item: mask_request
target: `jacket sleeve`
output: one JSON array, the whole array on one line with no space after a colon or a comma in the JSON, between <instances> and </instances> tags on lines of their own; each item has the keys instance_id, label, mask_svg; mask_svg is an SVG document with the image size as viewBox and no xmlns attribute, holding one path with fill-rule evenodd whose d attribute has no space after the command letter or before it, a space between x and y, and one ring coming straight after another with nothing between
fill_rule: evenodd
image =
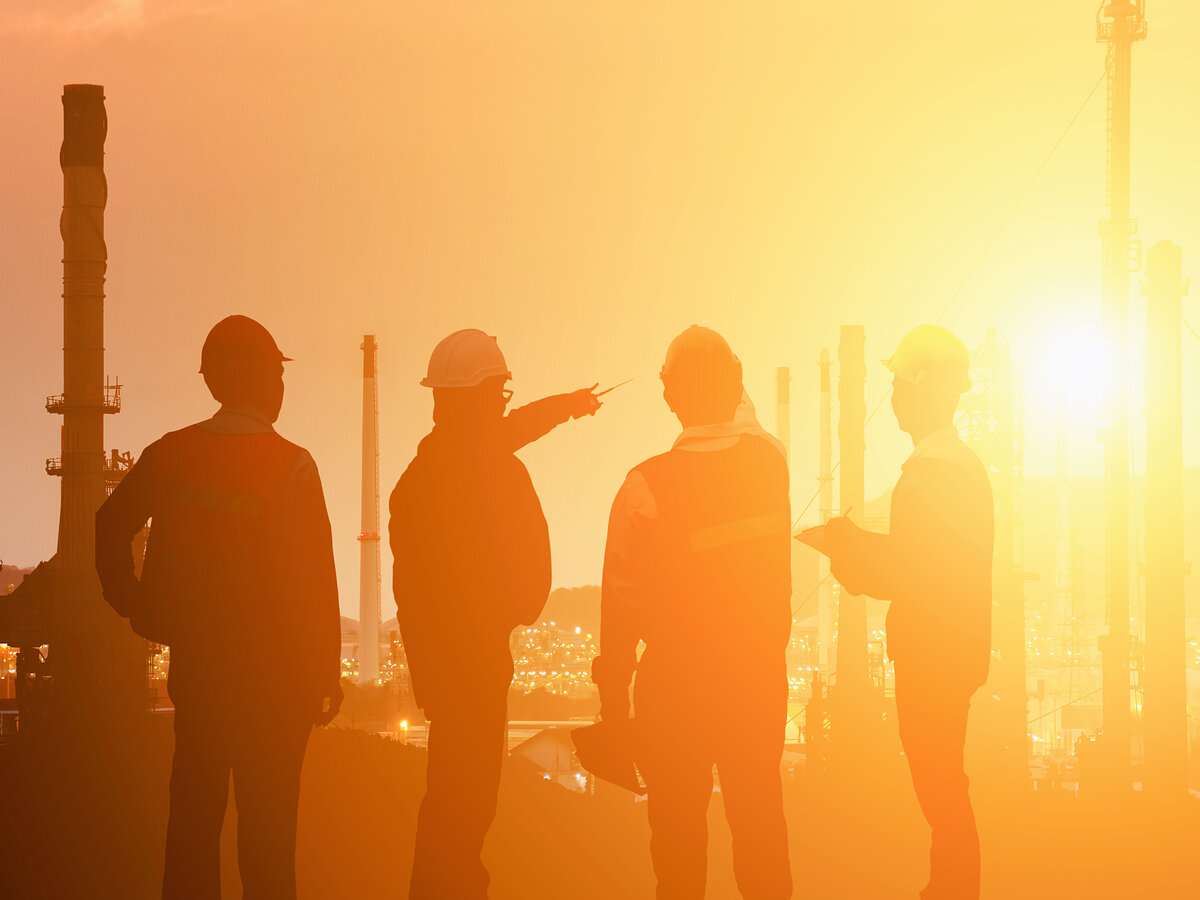
<instances>
[{"instance_id":1,"label":"jacket sleeve","mask_svg":"<svg viewBox=\"0 0 1200 900\"><path fill-rule=\"evenodd\" d=\"M857 530L849 534L843 546L834 549L831 555L831 572L851 594L866 594L881 600L904 603L918 601L944 579L947 566L946 554L957 542L953 530L953 518L939 511L944 504L928 478L920 474L919 466L906 470L893 492L888 534Z\"/></svg>"},{"instance_id":2,"label":"jacket sleeve","mask_svg":"<svg viewBox=\"0 0 1200 900\"><path fill-rule=\"evenodd\" d=\"M610 515L604 560L601 602L601 655L593 662L593 679L599 687L603 718L623 718L629 713L628 688L637 664L636 651L641 638L640 616L646 605L652 551L649 544L655 512L653 498L643 476L634 471L626 479L614 500Z\"/></svg>"},{"instance_id":3,"label":"jacket sleeve","mask_svg":"<svg viewBox=\"0 0 1200 900\"><path fill-rule=\"evenodd\" d=\"M556 427L569 419L571 414L571 394L559 394L546 397L516 409L509 413L504 419L505 435L507 447L514 452L546 435Z\"/></svg>"},{"instance_id":4,"label":"jacket sleeve","mask_svg":"<svg viewBox=\"0 0 1200 900\"><path fill-rule=\"evenodd\" d=\"M95 514L95 553L96 567L105 600L119 615L129 618L137 612L139 600L139 583L136 574L131 541L152 516L154 499L154 463L158 448L157 442L148 447Z\"/></svg>"},{"instance_id":5,"label":"jacket sleeve","mask_svg":"<svg viewBox=\"0 0 1200 900\"><path fill-rule=\"evenodd\" d=\"M323 696L338 696L341 667L341 635L339 602L330 523L317 466L306 450L301 455L289 481L285 496L285 506L292 531L291 545L295 554L292 560L295 591L301 607L295 612L305 619L302 624L310 639L313 655L314 688Z\"/></svg>"}]
</instances>

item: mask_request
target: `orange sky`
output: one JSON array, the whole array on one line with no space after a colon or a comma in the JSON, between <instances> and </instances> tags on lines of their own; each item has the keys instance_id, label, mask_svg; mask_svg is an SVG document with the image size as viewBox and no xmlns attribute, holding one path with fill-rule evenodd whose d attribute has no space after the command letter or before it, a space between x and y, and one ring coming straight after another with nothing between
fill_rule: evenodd
<instances>
[{"instance_id":1,"label":"orange sky","mask_svg":"<svg viewBox=\"0 0 1200 900\"><path fill-rule=\"evenodd\" d=\"M0 290L4 307L1 558L28 566L54 552L58 483L40 472L44 458L58 453L57 421L41 409L44 396L61 390L60 86L71 81L105 84L109 108L107 370L125 382L124 412L108 421L108 445L138 451L161 433L210 414L212 404L195 369L206 329L231 311L259 317L291 357L280 432L312 450L326 483L346 612L357 608L361 334L379 334L383 500L429 426L430 395L417 385L432 345L452 329L475 325L498 335L515 375L516 399L633 377L595 419L569 425L522 453L543 500L553 537L556 586L598 580L608 505L627 468L667 446L677 430L659 396L655 375L668 339L694 321L722 330L741 357L765 426L774 427L773 368L793 366L793 497L798 511L816 486L816 356L845 322L867 324L869 358L885 357L905 329L937 315L1102 70L1103 48L1094 43L1094 0L1016 7L934 0L920 4L699 3L325 3L279 0L59 0L0 10L0 52L7 77L0 99ZM1103 216L1103 97L1101 89L943 322L974 346L993 323L1022 351L1100 252L1095 223ZM1149 40L1135 49L1133 208L1146 243L1169 237L1184 246L1186 275L1200 240L1194 209L1200 191L1190 99L1200 91L1194 52L1200 9L1187 0L1151 0ZM868 494L886 489L907 449L884 413L868 429ZM1051 423L1037 383L1030 418L1030 471L1053 472ZM1099 275L1049 325L1050 334L1097 318ZM1100 458L1094 421L1081 414L1072 451L1076 472ZM1200 379L1200 343L1186 337L1187 383ZM886 373L872 364L868 405L883 395ZM1189 429L1188 462L1200 462L1194 422Z\"/></svg>"}]
</instances>

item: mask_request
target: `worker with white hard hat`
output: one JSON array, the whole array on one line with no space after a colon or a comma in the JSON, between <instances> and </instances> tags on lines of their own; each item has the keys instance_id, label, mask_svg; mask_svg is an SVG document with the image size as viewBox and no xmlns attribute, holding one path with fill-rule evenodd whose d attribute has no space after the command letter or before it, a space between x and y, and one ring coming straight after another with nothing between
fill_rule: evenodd
<instances>
[{"instance_id":1,"label":"worker with white hard hat","mask_svg":"<svg viewBox=\"0 0 1200 900\"><path fill-rule=\"evenodd\" d=\"M962 760L971 695L986 681L990 661L991 573L993 542L993 499L987 471L975 453L960 440L953 420L962 395L971 389L969 352L959 339L940 325L921 325L907 334L885 364L893 375L892 404L900 429L912 437L914 448L892 493L889 531L885 535L864 530L843 516L830 520L815 539L811 532L801 538L829 552L832 572L850 594L864 594L890 602L886 627L887 651L895 666L895 694L899 731L918 799L932 832L929 885L920 893L923 898L979 898L979 841Z\"/></svg>"},{"instance_id":2,"label":"worker with white hard hat","mask_svg":"<svg viewBox=\"0 0 1200 900\"><path fill-rule=\"evenodd\" d=\"M600 405L593 388L547 397L505 415L511 394L505 387L512 374L495 338L475 328L451 333L434 348L422 386L433 388L433 426L391 494L389 536L394 556L393 584L398 616L416 699L430 721L426 793L420 808L409 897L486 898L489 877L479 855L495 812L507 723L506 698L514 671L508 639L514 627L538 621L551 585L549 537L541 506L526 469L513 452L571 418L594 414Z\"/></svg>"},{"instance_id":3,"label":"worker with white hard hat","mask_svg":"<svg viewBox=\"0 0 1200 900\"><path fill-rule=\"evenodd\" d=\"M493 399L503 398L506 406L512 394L503 387L513 376L495 338L478 329L463 329L448 336L436 346L429 361L427 374L420 384L435 391L435 401L439 398L451 405L481 397ZM507 413L501 422L511 449L516 450L538 439L569 419L595 414L602 404L594 391L599 384L572 392L547 397ZM480 388L479 394L469 394L459 389Z\"/></svg>"},{"instance_id":4,"label":"worker with white hard hat","mask_svg":"<svg viewBox=\"0 0 1200 900\"><path fill-rule=\"evenodd\" d=\"M631 779L631 756L645 781L657 897L704 897L707 853L706 813L717 766L732 838L733 866L743 897L784 900L792 890L780 770L787 716L786 650L791 632L791 564L788 471L784 447L760 426L742 383L742 365L720 333L694 325L671 341L660 375L664 399L683 429L669 450L632 468L614 500L609 521L602 585L602 651L592 667L601 702L601 722L580 741L580 757L603 777Z\"/></svg>"}]
</instances>

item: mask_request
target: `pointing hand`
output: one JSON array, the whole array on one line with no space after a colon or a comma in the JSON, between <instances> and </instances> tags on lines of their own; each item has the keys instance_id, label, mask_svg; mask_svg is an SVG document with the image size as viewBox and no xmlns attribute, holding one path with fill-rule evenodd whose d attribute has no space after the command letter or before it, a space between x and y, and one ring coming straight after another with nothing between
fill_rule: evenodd
<instances>
[{"instance_id":1,"label":"pointing hand","mask_svg":"<svg viewBox=\"0 0 1200 900\"><path fill-rule=\"evenodd\" d=\"M590 387L574 391L568 395L569 401L570 414L572 419L578 419L585 415L593 415L602 405L595 392L599 385L598 381Z\"/></svg>"}]
</instances>

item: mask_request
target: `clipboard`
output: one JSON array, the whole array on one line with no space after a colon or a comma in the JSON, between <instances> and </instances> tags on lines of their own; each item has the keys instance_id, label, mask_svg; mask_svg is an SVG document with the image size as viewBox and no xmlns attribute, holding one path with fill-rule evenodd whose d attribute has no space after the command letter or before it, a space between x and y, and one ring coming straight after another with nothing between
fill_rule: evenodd
<instances>
[{"instance_id":1,"label":"clipboard","mask_svg":"<svg viewBox=\"0 0 1200 900\"><path fill-rule=\"evenodd\" d=\"M794 535L794 539L812 548L823 555L829 556L829 550L825 528L824 524L807 528Z\"/></svg>"}]
</instances>

